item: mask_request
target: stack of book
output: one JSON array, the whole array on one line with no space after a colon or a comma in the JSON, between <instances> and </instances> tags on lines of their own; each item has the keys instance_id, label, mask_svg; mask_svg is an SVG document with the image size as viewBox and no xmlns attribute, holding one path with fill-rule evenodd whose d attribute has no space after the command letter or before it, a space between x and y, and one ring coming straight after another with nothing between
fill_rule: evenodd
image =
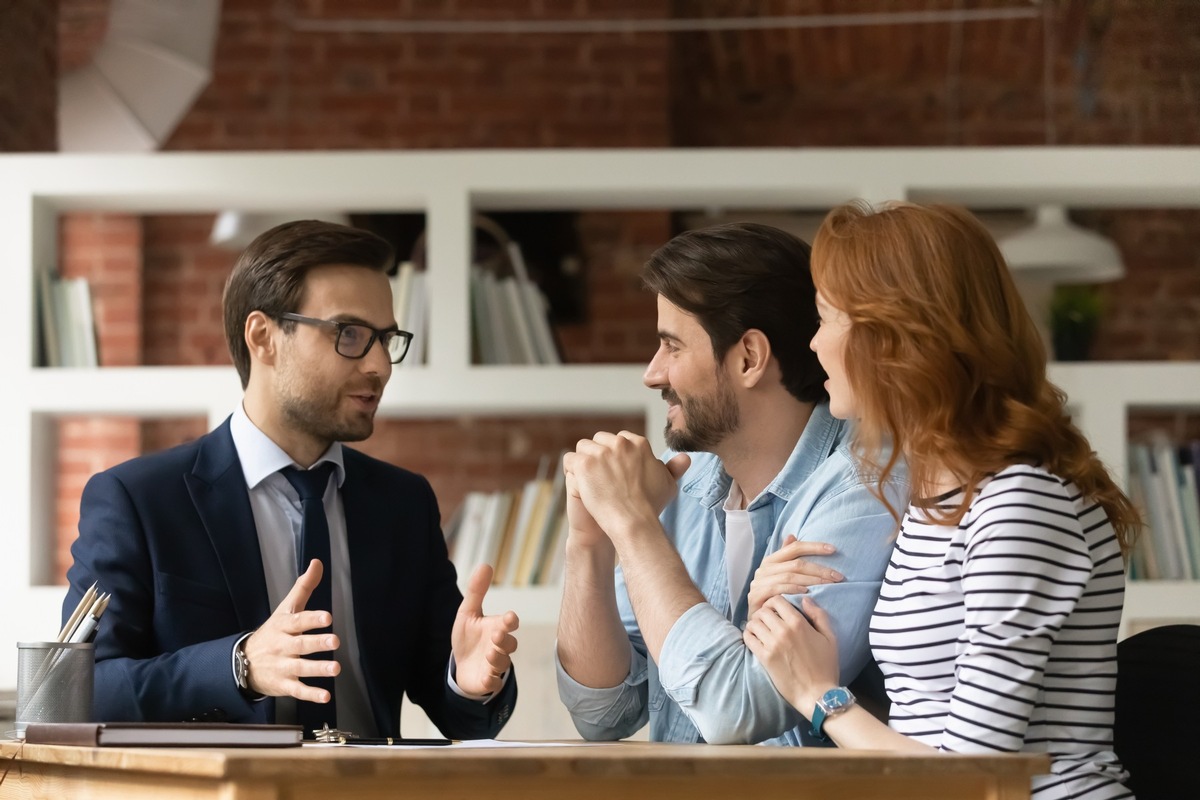
<instances>
[{"instance_id":1,"label":"stack of book","mask_svg":"<svg viewBox=\"0 0 1200 800\"><path fill-rule=\"evenodd\" d=\"M1154 432L1143 441L1129 444L1129 485L1131 498L1143 511L1146 527L1136 546L1130 569L1131 577L1141 579L1200 580L1200 440L1177 446L1164 432Z\"/></svg>"},{"instance_id":2,"label":"stack of book","mask_svg":"<svg viewBox=\"0 0 1200 800\"><path fill-rule=\"evenodd\" d=\"M427 343L427 317L428 311L426 273L422 270L418 270L410 260L400 264L395 275L390 278L392 287L394 314L398 327L413 334L413 338L408 352L401 366L419 366L425 363Z\"/></svg>"},{"instance_id":3,"label":"stack of book","mask_svg":"<svg viewBox=\"0 0 1200 800\"><path fill-rule=\"evenodd\" d=\"M528 481L520 491L470 492L448 525L446 532L451 559L461 580L465 580L479 563L488 563L494 567L493 584L518 587L555 584L560 580L567 527L565 508L565 489L560 454L554 475L549 474L550 458L544 457L535 478Z\"/></svg>"},{"instance_id":4,"label":"stack of book","mask_svg":"<svg viewBox=\"0 0 1200 800\"><path fill-rule=\"evenodd\" d=\"M470 291L472 311L472 330L479 362L485 364L560 364L561 359L548 319L548 304L541 290L529 277L519 245L509 241L507 248L513 274L502 276L478 265L471 268Z\"/></svg>"},{"instance_id":5,"label":"stack of book","mask_svg":"<svg viewBox=\"0 0 1200 800\"><path fill-rule=\"evenodd\" d=\"M99 365L97 341L90 286L85 278L61 278L53 270L40 270L39 275L39 301L42 337L42 365L54 367L93 367Z\"/></svg>"}]
</instances>

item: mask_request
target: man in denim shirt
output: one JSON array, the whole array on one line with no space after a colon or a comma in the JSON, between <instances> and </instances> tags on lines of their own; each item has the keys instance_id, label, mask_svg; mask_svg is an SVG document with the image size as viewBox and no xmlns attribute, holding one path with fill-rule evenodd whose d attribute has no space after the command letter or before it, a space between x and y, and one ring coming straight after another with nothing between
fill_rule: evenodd
<instances>
[{"instance_id":1,"label":"man in denim shirt","mask_svg":"<svg viewBox=\"0 0 1200 800\"><path fill-rule=\"evenodd\" d=\"M645 383L668 401L666 466L637 435L601 433L566 457L570 525L557 649L559 694L586 739L617 739L632 735L649 720L652 741L808 744L808 722L776 691L767 674L742 642L752 576L765 557L794 535L793 555L829 553L788 568L827 581L810 589L835 622L843 682L851 681L870 660L867 627L890 553L895 524L851 459L849 429L829 414L822 369L808 346L817 326L808 245L783 231L747 222L681 234L656 252L643 270L645 282L658 296L659 348L645 373ZM904 507L908 487L896 482L885 488L895 506ZM800 575L782 579L795 592Z\"/></svg>"}]
</instances>

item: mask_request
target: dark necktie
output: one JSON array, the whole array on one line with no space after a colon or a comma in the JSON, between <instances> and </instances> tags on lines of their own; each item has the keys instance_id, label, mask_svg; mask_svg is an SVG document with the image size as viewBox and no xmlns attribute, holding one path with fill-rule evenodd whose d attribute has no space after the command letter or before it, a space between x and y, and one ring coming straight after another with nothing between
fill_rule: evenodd
<instances>
[{"instance_id":1,"label":"dark necktie","mask_svg":"<svg viewBox=\"0 0 1200 800\"><path fill-rule=\"evenodd\" d=\"M324 462L310 470L301 470L294 467L284 468L281 472L298 493L302 503L302 514L300 573L306 570L313 559L319 559L323 566L323 577L312 593L306 607L310 610L326 610L332 615L332 570L330 536L323 498L334 463ZM330 728L336 728L336 710L334 694L334 678L302 678L303 683L328 690L331 698L327 704L297 701L297 721L303 728L305 738L312 738L312 731L327 723ZM330 653L318 652L306 657L327 660ZM329 633L333 628L309 630L310 634Z\"/></svg>"}]
</instances>

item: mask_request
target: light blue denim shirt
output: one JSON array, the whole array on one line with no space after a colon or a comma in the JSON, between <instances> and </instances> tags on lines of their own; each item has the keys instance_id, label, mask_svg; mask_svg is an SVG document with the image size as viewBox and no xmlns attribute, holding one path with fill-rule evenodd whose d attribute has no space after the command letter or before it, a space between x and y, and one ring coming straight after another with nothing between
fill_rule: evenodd
<instances>
[{"instance_id":1,"label":"light blue denim shirt","mask_svg":"<svg viewBox=\"0 0 1200 800\"><path fill-rule=\"evenodd\" d=\"M679 494L660 518L705 602L693 606L674 623L664 642L659 665L647 657L647 649L632 610L621 570L616 570L617 603L631 644L629 674L620 686L599 689L582 686L557 665L559 692L578 730L586 739L605 740L629 737L649 721L653 741L799 745L810 742L807 722L775 689L767 673L743 644L749 582L736 599L730 597L726 568L724 503L732 482L716 455L698 452L679 484ZM791 533L801 540L827 542L837 547L835 555L816 559L844 574L845 581L811 588L810 595L831 615L837 636L842 683L851 681L869 660L868 625L891 552L896 525L886 508L867 490L864 479L850 454L847 424L832 417L824 404L817 406L782 471L748 507L754 539L752 570ZM907 483L903 471L888 487L888 498L899 509L907 505ZM800 595L788 597L798 605Z\"/></svg>"}]
</instances>

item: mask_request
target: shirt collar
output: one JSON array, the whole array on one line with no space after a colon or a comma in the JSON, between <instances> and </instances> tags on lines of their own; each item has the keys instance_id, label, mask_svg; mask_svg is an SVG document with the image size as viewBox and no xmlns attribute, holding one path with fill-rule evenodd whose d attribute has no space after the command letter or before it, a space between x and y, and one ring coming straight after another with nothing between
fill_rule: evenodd
<instances>
[{"instance_id":1,"label":"shirt collar","mask_svg":"<svg viewBox=\"0 0 1200 800\"><path fill-rule=\"evenodd\" d=\"M268 436L251 421L245 412L243 404L239 403L231 417L230 430L247 486L251 490L255 489L269 476L288 466L300 466ZM342 444L334 441L314 465L324 462L334 463L337 479L337 487L341 487L345 478Z\"/></svg>"}]
</instances>

